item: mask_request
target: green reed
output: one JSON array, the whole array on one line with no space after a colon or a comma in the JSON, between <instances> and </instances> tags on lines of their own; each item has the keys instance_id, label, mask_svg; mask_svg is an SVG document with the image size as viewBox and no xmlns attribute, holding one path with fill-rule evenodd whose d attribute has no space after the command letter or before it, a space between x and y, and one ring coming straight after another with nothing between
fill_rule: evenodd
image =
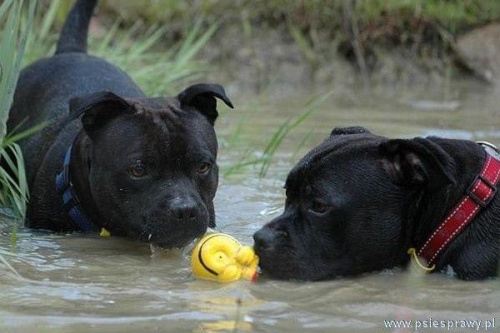
<instances>
[{"instance_id":1,"label":"green reed","mask_svg":"<svg viewBox=\"0 0 500 333\"><path fill-rule=\"evenodd\" d=\"M218 28L218 23L205 28L200 20L187 30L181 42L168 47L163 44L168 27L156 25L147 26L139 21L125 30L121 29L122 21L118 19L98 37L91 33L89 37L89 54L103 58L127 72L141 88L150 96L163 95L177 92L179 85L198 78L208 68L201 62L196 60L196 56L211 38ZM54 53L60 30L60 24L59 19L67 0L52 0L46 12L38 11L34 22L38 33L29 35L25 65L43 57L49 56Z\"/></svg>"},{"instance_id":2,"label":"green reed","mask_svg":"<svg viewBox=\"0 0 500 333\"><path fill-rule=\"evenodd\" d=\"M243 168L251 166L258 167L258 177L263 178L265 177L274 159L276 153L286 137L295 129L300 126L317 111L319 106L322 104L331 96L332 92L331 92L311 98L304 106L304 109L299 114L284 121L273 134L267 142L262 152L258 157L255 157L255 152L249 150L245 151L239 162L236 163L224 171L224 175L227 176L237 173ZM310 130L306 136L302 140L297 147L293 155L295 156L299 150L303 147L312 134L312 130ZM237 132L230 137L232 138L238 138L245 129L243 125L237 125Z\"/></svg>"},{"instance_id":3,"label":"green reed","mask_svg":"<svg viewBox=\"0 0 500 333\"><path fill-rule=\"evenodd\" d=\"M24 162L20 148L16 142L19 138L29 135L31 131L8 136L6 126L15 88L27 42L27 37L33 24L36 5L36 1L28 1L26 5L22 0L15 1L7 0L0 5L0 23L1 38L0 45L0 161L0 205L11 209L13 214L17 217L24 217L28 195L28 188L25 173Z\"/></svg>"}]
</instances>

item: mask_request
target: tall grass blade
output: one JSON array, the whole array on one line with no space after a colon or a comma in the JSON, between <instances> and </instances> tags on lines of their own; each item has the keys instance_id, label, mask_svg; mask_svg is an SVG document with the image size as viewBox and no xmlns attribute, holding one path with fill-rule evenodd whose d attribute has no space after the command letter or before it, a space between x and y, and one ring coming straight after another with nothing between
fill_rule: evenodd
<instances>
[{"instance_id":1,"label":"tall grass blade","mask_svg":"<svg viewBox=\"0 0 500 333\"><path fill-rule=\"evenodd\" d=\"M11 208L15 216L24 217L28 195L28 189L23 158L21 150L15 141L33 133L36 128L11 136L6 136L6 124L20 70L22 60L27 42L28 33L32 27L34 19L37 1L28 1L26 13L28 17L23 17L24 2L20 0L15 2L9 1L3 2L0 6L0 18L7 14L7 19L2 27L2 31L0 46L0 65L1 69L0 82L0 157L1 163L0 168L0 205Z\"/></svg>"},{"instance_id":2,"label":"tall grass blade","mask_svg":"<svg viewBox=\"0 0 500 333\"><path fill-rule=\"evenodd\" d=\"M3 16L6 14L8 9L13 2L13 0L5 0L0 6L0 21L3 20Z\"/></svg>"},{"instance_id":3,"label":"tall grass blade","mask_svg":"<svg viewBox=\"0 0 500 333\"><path fill-rule=\"evenodd\" d=\"M4 264L7 268L8 269L15 275L19 278L23 278L22 277L12 265L6 260L2 254L0 254L0 262Z\"/></svg>"},{"instance_id":4,"label":"tall grass blade","mask_svg":"<svg viewBox=\"0 0 500 333\"><path fill-rule=\"evenodd\" d=\"M11 87L13 81L17 80L15 69L17 49L17 38L19 30L19 23L21 15L22 1L14 3L10 9L3 31L2 38L0 45L0 62L2 69L2 75L0 83L0 140L3 140L6 134L6 124L11 103L13 96L13 92Z\"/></svg>"},{"instance_id":5,"label":"tall grass blade","mask_svg":"<svg viewBox=\"0 0 500 333\"><path fill-rule=\"evenodd\" d=\"M7 146L24 139L40 131L44 128L50 124L50 122L49 121L45 121L19 133L18 134L19 126L15 128L5 137L3 145L4 147Z\"/></svg>"},{"instance_id":6,"label":"tall grass blade","mask_svg":"<svg viewBox=\"0 0 500 333\"><path fill-rule=\"evenodd\" d=\"M273 156L287 135L291 131L300 125L316 111L318 107L323 103L331 96L333 92L330 92L325 94L318 97L313 98L307 102L304 111L295 118L291 118L286 121L280 126L271 139L264 150L264 162L263 162L259 172L259 177L262 178L266 176L269 168L271 164Z\"/></svg>"},{"instance_id":7,"label":"tall grass blade","mask_svg":"<svg viewBox=\"0 0 500 333\"><path fill-rule=\"evenodd\" d=\"M201 22L197 22L194 27L188 34L185 40L176 56L176 67L184 66L187 62L191 61L194 57L215 33L219 26L217 23L213 25L206 31L200 36L199 35L201 28Z\"/></svg>"},{"instance_id":8,"label":"tall grass blade","mask_svg":"<svg viewBox=\"0 0 500 333\"><path fill-rule=\"evenodd\" d=\"M37 31L37 38L40 40L46 40L49 34L50 30L57 18L58 13L59 9L61 6L61 0L52 0L50 5L41 22L40 27Z\"/></svg>"}]
</instances>

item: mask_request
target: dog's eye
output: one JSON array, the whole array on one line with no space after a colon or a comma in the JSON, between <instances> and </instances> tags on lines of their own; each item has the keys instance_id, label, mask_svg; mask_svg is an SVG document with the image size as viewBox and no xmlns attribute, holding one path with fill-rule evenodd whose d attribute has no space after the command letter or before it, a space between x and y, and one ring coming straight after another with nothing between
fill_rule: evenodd
<instances>
[{"instance_id":1,"label":"dog's eye","mask_svg":"<svg viewBox=\"0 0 500 333\"><path fill-rule=\"evenodd\" d=\"M137 163L129 169L129 173L134 177L139 178L146 176L147 174L145 166L141 163Z\"/></svg>"},{"instance_id":2,"label":"dog's eye","mask_svg":"<svg viewBox=\"0 0 500 333\"><path fill-rule=\"evenodd\" d=\"M313 201L310 208L311 211L317 214L323 214L327 212L329 208L329 206L322 202L318 200L313 200Z\"/></svg>"},{"instance_id":3,"label":"dog's eye","mask_svg":"<svg viewBox=\"0 0 500 333\"><path fill-rule=\"evenodd\" d=\"M210 163L206 163L204 162L199 165L197 172L200 174L205 174L211 169L211 165Z\"/></svg>"}]
</instances>

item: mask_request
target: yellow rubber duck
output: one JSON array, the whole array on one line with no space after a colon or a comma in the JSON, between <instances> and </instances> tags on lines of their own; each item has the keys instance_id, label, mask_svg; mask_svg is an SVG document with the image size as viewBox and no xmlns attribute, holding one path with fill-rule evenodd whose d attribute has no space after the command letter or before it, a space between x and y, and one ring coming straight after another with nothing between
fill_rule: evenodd
<instances>
[{"instance_id":1,"label":"yellow rubber duck","mask_svg":"<svg viewBox=\"0 0 500 333\"><path fill-rule=\"evenodd\" d=\"M244 278L253 281L257 278L258 257L250 246L244 246L234 238L226 234L218 233L213 233L206 235L199 240L192 251L191 258L191 267L195 276L202 279L211 280L221 282L232 282Z\"/></svg>"}]
</instances>

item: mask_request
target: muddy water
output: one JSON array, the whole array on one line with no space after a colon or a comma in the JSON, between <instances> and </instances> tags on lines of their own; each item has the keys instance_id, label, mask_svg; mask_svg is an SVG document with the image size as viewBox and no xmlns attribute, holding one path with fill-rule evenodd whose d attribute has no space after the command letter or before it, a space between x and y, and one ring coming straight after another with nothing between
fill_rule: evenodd
<instances>
[{"instance_id":1,"label":"muddy water","mask_svg":"<svg viewBox=\"0 0 500 333\"><path fill-rule=\"evenodd\" d=\"M262 279L257 283L240 282L224 285L194 279L190 272L186 253L179 251L158 254L152 258L149 246L117 238L104 239L97 236L55 235L19 229L17 242L13 245L8 234L13 222L1 222L0 251L23 278L17 277L0 263L0 332L142 332L303 332L307 331L330 332L412 332L420 324L420 331L470 331L474 329L423 328L425 324L450 326L449 320L482 320L480 330L500 331L500 280L467 283L455 280L450 274L422 276L411 271L393 270L368 274L359 278L316 283L279 282ZM300 126L293 130L278 149L266 178L258 180L260 165L250 165L222 177L216 203L218 229L249 243L254 232L280 212L284 195L282 188L284 177L295 161L308 149L320 142L334 126L363 125L380 134L391 136L442 135L456 138L488 140L500 144L500 95L481 86L457 86L421 90L376 89L369 93L335 89L331 98ZM222 173L239 162L259 157L269 138L285 120L303 110L308 97L322 92L310 92L287 97L263 96L234 99L239 110L223 112L217 126L220 137L220 162ZM412 320L413 329L387 328L383 320Z\"/></svg>"}]
</instances>

